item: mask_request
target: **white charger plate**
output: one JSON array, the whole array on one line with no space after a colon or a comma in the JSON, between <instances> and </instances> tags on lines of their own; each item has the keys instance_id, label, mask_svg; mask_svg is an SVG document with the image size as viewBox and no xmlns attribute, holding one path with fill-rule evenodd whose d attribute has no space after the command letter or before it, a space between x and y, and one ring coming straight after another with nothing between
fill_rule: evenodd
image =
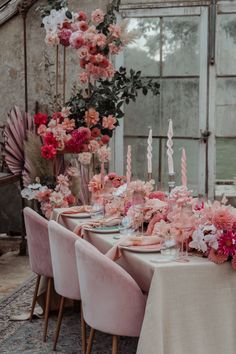
<instances>
[{"instance_id":1,"label":"white charger plate","mask_svg":"<svg viewBox=\"0 0 236 354\"><path fill-rule=\"evenodd\" d=\"M127 250L132 252L143 253L153 253L160 252L161 250L161 245L157 245L156 247L150 247L150 248L147 246L124 246L120 245L119 247L122 249Z\"/></svg>"},{"instance_id":2,"label":"white charger plate","mask_svg":"<svg viewBox=\"0 0 236 354\"><path fill-rule=\"evenodd\" d=\"M120 229L120 227L118 226L105 226L101 227L94 227L96 228L90 227L84 227L84 230L90 231L94 233L105 234L115 233L119 233Z\"/></svg>"},{"instance_id":3,"label":"white charger plate","mask_svg":"<svg viewBox=\"0 0 236 354\"><path fill-rule=\"evenodd\" d=\"M61 214L62 216L70 218L74 218L78 219L89 218L91 217L91 214L88 212L82 212L84 213L70 214Z\"/></svg>"}]
</instances>

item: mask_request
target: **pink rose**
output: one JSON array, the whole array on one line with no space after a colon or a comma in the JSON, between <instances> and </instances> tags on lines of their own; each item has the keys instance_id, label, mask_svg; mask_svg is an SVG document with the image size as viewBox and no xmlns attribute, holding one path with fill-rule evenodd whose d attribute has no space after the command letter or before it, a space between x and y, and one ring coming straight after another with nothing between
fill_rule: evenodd
<instances>
[{"instance_id":1,"label":"pink rose","mask_svg":"<svg viewBox=\"0 0 236 354\"><path fill-rule=\"evenodd\" d=\"M81 36L81 32L75 32L73 33L72 34L70 38L70 43L73 48L78 49L82 47L83 45L84 47L85 41L82 35Z\"/></svg>"},{"instance_id":2,"label":"pink rose","mask_svg":"<svg viewBox=\"0 0 236 354\"><path fill-rule=\"evenodd\" d=\"M83 11L79 11L78 13L77 20L82 21L86 21L87 19L87 14Z\"/></svg>"},{"instance_id":3,"label":"pink rose","mask_svg":"<svg viewBox=\"0 0 236 354\"><path fill-rule=\"evenodd\" d=\"M83 32L87 31L88 27L88 25L85 21L81 21L79 24L79 27L82 32Z\"/></svg>"},{"instance_id":4,"label":"pink rose","mask_svg":"<svg viewBox=\"0 0 236 354\"><path fill-rule=\"evenodd\" d=\"M79 77L81 83L83 84L87 84L89 80L89 77L87 73L85 72L84 72L80 74Z\"/></svg>"},{"instance_id":5,"label":"pink rose","mask_svg":"<svg viewBox=\"0 0 236 354\"><path fill-rule=\"evenodd\" d=\"M57 34L58 33L54 33L50 32L46 34L45 41L46 44L51 46L55 46L59 44L60 42L60 40Z\"/></svg>"},{"instance_id":6,"label":"pink rose","mask_svg":"<svg viewBox=\"0 0 236 354\"><path fill-rule=\"evenodd\" d=\"M96 24L98 25L104 21L104 13L101 11L103 10L97 9L96 10L92 12L91 17L92 21Z\"/></svg>"},{"instance_id":7,"label":"pink rose","mask_svg":"<svg viewBox=\"0 0 236 354\"><path fill-rule=\"evenodd\" d=\"M88 47L84 46L80 48L77 52L79 59L85 59L89 60L90 56L89 52Z\"/></svg>"}]
</instances>

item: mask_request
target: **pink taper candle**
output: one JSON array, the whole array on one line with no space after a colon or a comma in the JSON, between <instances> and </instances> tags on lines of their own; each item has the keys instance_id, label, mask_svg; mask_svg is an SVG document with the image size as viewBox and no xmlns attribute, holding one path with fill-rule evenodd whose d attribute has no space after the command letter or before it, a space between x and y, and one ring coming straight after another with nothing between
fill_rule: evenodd
<instances>
[{"instance_id":1,"label":"pink taper candle","mask_svg":"<svg viewBox=\"0 0 236 354\"><path fill-rule=\"evenodd\" d=\"M169 121L169 124L167 136L168 137L167 144L167 149L168 165L168 169L169 175L175 174L174 173L173 155L173 139L172 141L173 135L173 126L171 118Z\"/></svg>"},{"instance_id":2,"label":"pink taper candle","mask_svg":"<svg viewBox=\"0 0 236 354\"><path fill-rule=\"evenodd\" d=\"M187 167L186 156L186 152L184 148L182 150L181 167L182 184L183 186L187 187Z\"/></svg>"},{"instance_id":3,"label":"pink taper candle","mask_svg":"<svg viewBox=\"0 0 236 354\"><path fill-rule=\"evenodd\" d=\"M148 170L148 174L152 174L152 129L150 129L149 132L148 140L147 143L148 143L147 150L147 160Z\"/></svg>"},{"instance_id":4,"label":"pink taper candle","mask_svg":"<svg viewBox=\"0 0 236 354\"><path fill-rule=\"evenodd\" d=\"M127 160L126 173L127 183L130 183L131 179L131 173L132 175L131 168L132 159L131 156L131 147L132 146L128 145L127 156Z\"/></svg>"}]
</instances>

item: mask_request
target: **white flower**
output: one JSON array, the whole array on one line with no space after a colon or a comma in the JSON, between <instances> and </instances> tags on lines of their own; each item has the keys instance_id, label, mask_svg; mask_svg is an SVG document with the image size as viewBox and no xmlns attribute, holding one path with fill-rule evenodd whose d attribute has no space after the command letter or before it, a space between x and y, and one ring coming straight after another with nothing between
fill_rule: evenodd
<instances>
[{"instance_id":1,"label":"white flower","mask_svg":"<svg viewBox=\"0 0 236 354\"><path fill-rule=\"evenodd\" d=\"M207 250L207 245L205 240L203 231L200 229L198 229L194 231L192 235L192 239L193 239L189 244L190 247L198 250L199 251L206 252Z\"/></svg>"},{"instance_id":2,"label":"white flower","mask_svg":"<svg viewBox=\"0 0 236 354\"><path fill-rule=\"evenodd\" d=\"M33 184L28 185L28 188L34 190L38 190L43 186L41 184L37 183Z\"/></svg>"},{"instance_id":3,"label":"white flower","mask_svg":"<svg viewBox=\"0 0 236 354\"><path fill-rule=\"evenodd\" d=\"M90 164L92 156L93 155L89 152L82 152L84 153L80 153L78 157L79 162L84 165L86 165Z\"/></svg>"},{"instance_id":4,"label":"white flower","mask_svg":"<svg viewBox=\"0 0 236 354\"><path fill-rule=\"evenodd\" d=\"M36 193L36 192L31 189L27 188L24 188L21 192L22 199L23 198L28 200L32 200L35 199Z\"/></svg>"}]
</instances>

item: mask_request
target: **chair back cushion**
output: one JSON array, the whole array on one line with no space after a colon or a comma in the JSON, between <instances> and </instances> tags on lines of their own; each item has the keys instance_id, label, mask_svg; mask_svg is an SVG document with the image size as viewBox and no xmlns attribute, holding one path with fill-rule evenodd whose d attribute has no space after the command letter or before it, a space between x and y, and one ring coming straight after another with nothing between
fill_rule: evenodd
<instances>
[{"instance_id":1,"label":"chair back cushion","mask_svg":"<svg viewBox=\"0 0 236 354\"><path fill-rule=\"evenodd\" d=\"M75 243L78 238L74 233L68 230L64 227L54 221L49 221L49 234L50 246L52 261L53 273L54 279L55 289L57 293L67 298L75 300L80 300L80 292L79 285L76 262L75 247Z\"/></svg>"},{"instance_id":2,"label":"chair back cushion","mask_svg":"<svg viewBox=\"0 0 236 354\"><path fill-rule=\"evenodd\" d=\"M79 274L80 288L85 321L92 327L98 330L116 335L131 336L139 336L142 324L145 308L145 299L139 287L132 277L123 269L117 264L97 250L96 248L83 239L78 239L75 245L76 249L78 274Z\"/></svg>"},{"instance_id":3,"label":"chair back cushion","mask_svg":"<svg viewBox=\"0 0 236 354\"><path fill-rule=\"evenodd\" d=\"M47 277L53 277L51 258L49 242L48 231L48 221L36 212L27 206L24 210L24 217L26 232L30 263L32 271L39 275L43 275Z\"/></svg>"}]
</instances>

